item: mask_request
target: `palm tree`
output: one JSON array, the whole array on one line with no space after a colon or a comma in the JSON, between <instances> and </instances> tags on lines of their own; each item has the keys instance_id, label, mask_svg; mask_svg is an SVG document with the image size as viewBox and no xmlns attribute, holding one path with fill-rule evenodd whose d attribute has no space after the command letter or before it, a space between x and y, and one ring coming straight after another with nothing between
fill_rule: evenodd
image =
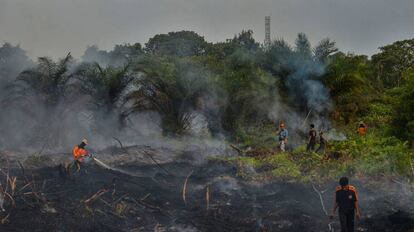
<instances>
[{"instance_id":1,"label":"palm tree","mask_svg":"<svg viewBox=\"0 0 414 232\"><path fill-rule=\"evenodd\" d=\"M69 52L65 58L61 59L57 62L55 62L51 59L47 57L42 57L38 58L38 63L36 67L23 71L17 78L16 90L18 90L20 94L25 96L28 98L34 97L39 100L44 106L52 108L55 107L67 96L68 84L72 76L68 72L68 68L72 60L72 57Z\"/></svg>"},{"instance_id":2,"label":"palm tree","mask_svg":"<svg viewBox=\"0 0 414 232\"><path fill-rule=\"evenodd\" d=\"M68 70L72 60L70 53L65 57L56 62L47 57L40 57L36 66L30 69L24 71L18 75L17 80L13 88L12 94L8 100L14 103L19 103L19 109L35 121L35 125L31 128L36 136L28 142L34 142L45 141L45 145L61 146L65 135L62 121L71 108L70 103L73 103L70 89L72 76Z\"/></svg>"},{"instance_id":3,"label":"palm tree","mask_svg":"<svg viewBox=\"0 0 414 232\"><path fill-rule=\"evenodd\" d=\"M134 81L135 90L128 94L127 101L132 103L131 112L150 111L155 111L161 116L161 127L166 134L181 134L186 132L190 129L191 121L194 116L193 111L199 108L201 99L207 90L208 86L206 71L193 63L186 60L169 58L162 58L148 57L135 64L135 70L140 76Z\"/></svg>"},{"instance_id":4,"label":"palm tree","mask_svg":"<svg viewBox=\"0 0 414 232\"><path fill-rule=\"evenodd\" d=\"M89 109L93 112L96 129L102 132L108 132L110 133L113 128L108 128L108 130L104 130L105 125L103 123L109 120L115 120L116 125L116 129L121 129L125 123L125 119L128 114L123 104L123 98L127 91L130 84L134 78L133 74L129 71L130 67L129 65L119 68L109 66L105 68L101 67L98 63L85 63L80 66L74 74L79 81L78 86L81 93L90 97L89 103L90 103Z\"/></svg>"}]
</instances>

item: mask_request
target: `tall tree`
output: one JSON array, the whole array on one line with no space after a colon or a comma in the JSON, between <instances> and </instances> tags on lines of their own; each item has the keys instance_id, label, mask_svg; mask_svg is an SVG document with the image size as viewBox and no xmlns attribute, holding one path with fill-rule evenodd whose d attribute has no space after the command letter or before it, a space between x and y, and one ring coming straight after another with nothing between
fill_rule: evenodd
<instances>
[{"instance_id":1,"label":"tall tree","mask_svg":"<svg viewBox=\"0 0 414 232\"><path fill-rule=\"evenodd\" d=\"M45 57L40 57L36 66L24 71L17 76L17 81L13 89L13 94L10 95L10 99L16 107L17 104L20 110L24 111L26 115L25 121L21 123L27 126L27 130L31 130L34 135L28 142L34 144L44 144L48 146L58 147L65 146L64 142L70 134L65 132L68 125L64 122L71 114L75 100L72 89L72 76L69 71L70 66L72 61L72 57L69 53L67 56L56 62L49 58ZM26 123L31 120L35 121L31 128Z\"/></svg>"},{"instance_id":2,"label":"tall tree","mask_svg":"<svg viewBox=\"0 0 414 232\"><path fill-rule=\"evenodd\" d=\"M107 51L101 50L95 45L88 47L82 57L83 62L91 63L95 62L102 66L108 66L121 67L127 64L132 60L136 59L138 57L143 54L143 51L140 43L131 44L125 43L127 44L121 44L115 45L112 51Z\"/></svg>"},{"instance_id":3,"label":"tall tree","mask_svg":"<svg viewBox=\"0 0 414 232\"><path fill-rule=\"evenodd\" d=\"M400 138L408 140L412 142L412 146L414 147L414 100L413 102L414 96L414 67L406 70L403 74L405 85L399 88L395 91L397 98L397 103L394 110L395 114L394 118L393 125L395 129L394 134Z\"/></svg>"},{"instance_id":4,"label":"tall tree","mask_svg":"<svg viewBox=\"0 0 414 232\"><path fill-rule=\"evenodd\" d=\"M344 120L345 123L349 123L359 117L368 109L367 104L372 96L368 93L373 93L370 82L371 70L370 62L366 56L360 56L349 54L338 53L331 57L326 73L323 78L325 85L329 88L329 92L335 104L335 113L334 115L337 120Z\"/></svg>"},{"instance_id":5,"label":"tall tree","mask_svg":"<svg viewBox=\"0 0 414 232\"><path fill-rule=\"evenodd\" d=\"M375 74L378 80L382 81L383 85L387 88L399 86L404 83L403 73L414 65L414 39L398 41L380 48L381 52L372 56L372 61L374 66Z\"/></svg>"},{"instance_id":6,"label":"tall tree","mask_svg":"<svg viewBox=\"0 0 414 232\"><path fill-rule=\"evenodd\" d=\"M157 55L164 56L162 55L183 57L190 56L199 56L205 54L210 44L205 41L203 37L192 31L180 31L178 32L170 32L167 34L159 34L149 39L145 46L144 50L148 53L153 55Z\"/></svg>"},{"instance_id":7,"label":"tall tree","mask_svg":"<svg viewBox=\"0 0 414 232\"><path fill-rule=\"evenodd\" d=\"M38 58L38 64L33 68L23 71L17 78L17 85L19 92L29 98L34 97L40 100L43 105L51 108L55 107L64 100L67 100L68 89L68 85L71 78L72 77L68 71L70 65L73 57L70 54L56 62L47 57L42 57Z\"/></svg>"},{"instance_id":8,"label":"tall tree","mask_svg":"<svg viewBox=\"0 0 414 232\"><path fill-rule=\"evenodd\" d=\"M202 98L209 89L209 80L208 72L202 67L186 59L168 58L162 58L150 56L135 64L134 69L141 75L134 81L135 90L129 94L127 100L133 104L132 109L133 112L147 111L155 111L161 116L161 127L165 134L182 134L189 131L194 114L194 111L199 110Z\"/></svg>"},{"instance_id":9,"label":"tall tree","mask_svg":"<svg viewBox=\"0 0 414 232\"><path fill-rule=\"evenodd\" d=\"M79 89L81 93L90 97L88 109L92 111L94 115L95 127L94 128L107 135L114 127L108 125L107 127L102 126L111 121L116 124L115 129L121 129L125 122L125 118L127 115L127 111L123 106L123 98L127 93L130 84L134 78L133 74L129 71L129 64L119 68L110 66L106 67L102 67L97 63L85 63L80 66L74 74L79 81Z\"/></svg>"}]
</instances>

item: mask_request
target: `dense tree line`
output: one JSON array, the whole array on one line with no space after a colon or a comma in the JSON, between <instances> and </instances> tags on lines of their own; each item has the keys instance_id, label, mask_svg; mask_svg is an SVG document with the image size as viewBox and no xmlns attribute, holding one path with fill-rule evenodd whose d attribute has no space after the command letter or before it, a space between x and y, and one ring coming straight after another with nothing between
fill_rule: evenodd
<instances>
[{"instance_id":1,"label":"dense tree line","mask_svg":"<svg viewBox=\"0 0 414 232\"><path fill-rule=\"evenodd\" d=\"M333 41L325 38L313 48L305 34L300 33L293 46L281 39L273 41L267 48L254 40L252 31L244 31L225 42L213 43L205 41L203 37L191 31L182 31L153 36L143 47L139 43L118 45L111 51L104 51L94 46L88 48L80 61L74 60L70 54L56 61L42 56L35 62L31 62L20 48L5 43L0 49L0 85L2 89L1 100L3 108L9 107L8 113L0 113L2 134L11 129L17 123L10 119L11 112L17 116L19 112L30 116L34 126L26 129L57 138L61 130L71 130L61 126L65 117L87 112L91 127L97 132L105 136L111 136L123 130L130 116L144 111L157 112L160 118L160 125L165 134L188 134L194 117L203 117L211 133L233 134L244 127L257 127L265 123L274 124L275 119L269 116L274 107L291 110L303 116L312 110L319 116L328 118L339 124L351 124L362 119L369 120L372 125L388 125L392 133L405 140L414 140L414 39L401 41L380 48L380 52L370 58L363 55L348 54L338 51ZM79 117L71 117L70 123L76 123Z\"/></svg>"}]
</instances>

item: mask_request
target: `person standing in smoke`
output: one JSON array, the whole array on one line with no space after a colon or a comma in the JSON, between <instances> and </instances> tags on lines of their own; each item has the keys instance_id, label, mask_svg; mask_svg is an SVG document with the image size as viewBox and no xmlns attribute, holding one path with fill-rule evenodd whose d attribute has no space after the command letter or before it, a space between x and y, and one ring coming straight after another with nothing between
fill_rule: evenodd
<instances>
[{"instance_id":1,"label":"person standing in smoke","mask_svg":"<svg viewBox=\"0 0 414 232\"><path fill-rule=\"evenodd\" d=\"M320 131L319 136L319 146L317 150L316 151L317 153L321 151L324 153L322 154L325 154L327 142L323 134L324 134L323 131Z\"/></svg>"},{"instance_id":2,"label":"person standing in smoke","mask_svg":"<svg viewBox=\"0 0 414 232\"><path fill-rule=\"evenodd\" d=\"M337 208L339 208L339 216L341 227L341 232L354 232L354 225L355 215L358 221L360 218L360 210L358 204L358 198L357 191L355 187L351 185L349 185L349 181L347 177L342 177L339 181L340 186L336 187L334 206L330 219L333 219Z\"/></svg>"},{"instance_id":3,"label":"person standing in smoke","mask_svg":"<svg viewBox=\"0 0 414 232\"><path fill-rule=\"evenodd\" d=\"M288 131L285 127L285 125L282 121L279 125L278 134L279 138L279 147L282 152L285 152L286 150L286 146L288 139Z\"/></svg>"},{"instance_id":4,"label":"person standing in smoke","mask_svg":"<svg viewBox=\"0 0 414 232\"><path fill-rule=\"evenodd\" d=\"M315 149L317 133L315 129L315 128L314 124L311 124L310 127L309 134L309 138L307 146L307 151L314 151Z\"/></svg>"}]
</instances>

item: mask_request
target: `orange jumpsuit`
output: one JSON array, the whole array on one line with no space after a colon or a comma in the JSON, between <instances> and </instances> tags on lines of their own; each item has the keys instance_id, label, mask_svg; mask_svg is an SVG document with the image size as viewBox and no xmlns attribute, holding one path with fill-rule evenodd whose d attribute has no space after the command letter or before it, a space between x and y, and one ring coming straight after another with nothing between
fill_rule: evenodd
<instances>
[{"instance_id":1,"label":"orange jumpsuit","mask_svg":"<svg viewBox=\"0 0 414 232\"><path fill-rule=\"evenodd\" d=\"M366 126L360 126L358 130L359 135L361 136L365 136L366 134L367 129Z\"/></svg>"},{"instance_id":2,"label":"orange jumpsuit","mask_svg":"<svg viewBox=\"0 0 414 232\"><path fill-rule=\"evenodd\" d=\"M83 163L85 161L84 156L87 156L89 154L88 151L83 148L78 147L80 146L75 146L75 148L73 150L73 154L75 161L77 161L81 163Z\"/></svg>"}]
</instances>

